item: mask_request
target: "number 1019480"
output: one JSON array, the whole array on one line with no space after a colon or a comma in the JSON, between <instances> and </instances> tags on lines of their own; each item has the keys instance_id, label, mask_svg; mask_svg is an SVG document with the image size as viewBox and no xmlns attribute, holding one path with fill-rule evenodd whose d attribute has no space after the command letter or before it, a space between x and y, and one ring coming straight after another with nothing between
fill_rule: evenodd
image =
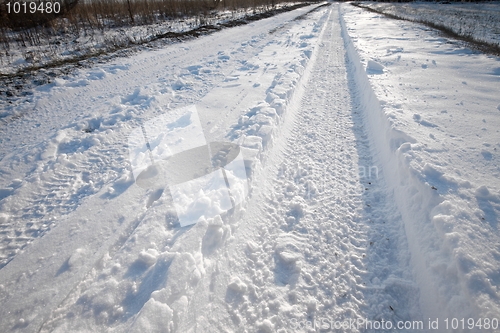
<instances>
[{"instance_id":1,"label":"number 1019480","mask_svg":"<svg viewBox=\"0 0 500 333\"><path fill-rule=\"evenodd\" d=\"M46 1L36 2L33 1L29 2L21 2L7 2L6 5L8 14L14 13L15 14L21 14L19 13L25 14L29 13L33 14L38 13L42 13L50 14L54 13L56 14L60 12L61 6L59 2Z\"/></svg>"},{"instance_id":2,"label":"number 1019480","mask_svg":"<svg viewBox=\"0 0 500 333\"><path fill-rule=\"evenodd\" d=\"M444 321L446 330L450 329L455 330L463 330L467 329L471 330L475 329L476 330L491 330L489 329L497 330L499 327L499 320L496 318L491 319L489 318L480 318L477 320L470 318L466 319L466 318L457 319L459 318L445 318Z\"/></svg>"}]
</instances>

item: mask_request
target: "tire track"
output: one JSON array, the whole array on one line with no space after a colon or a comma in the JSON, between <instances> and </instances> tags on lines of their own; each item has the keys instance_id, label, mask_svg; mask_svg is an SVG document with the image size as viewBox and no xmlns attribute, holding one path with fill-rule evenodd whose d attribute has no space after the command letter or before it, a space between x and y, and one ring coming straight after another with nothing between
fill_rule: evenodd
<instances>
[{"instance_id":1,"label":"tire track","mask_svg":"<svg viewBox=\"0 0 500 333\"><path fill-rule=\"evenodd\" d=\"M235 238L217 261L217 272L213 278L213 295L207 309L197 303L206 322L198 325L204 329L229 326L232 330L244 332L305 331L307 322L312 323L324 319L341 322L351 319L398 321L417 318L421 315L417 305L418 290L409 275L407 247L399 216L383 179L376 168L373 152L365 132L363 112L358 105L359 92L350 84L337 8L333 5L313 68L294 116L292 133L282 133L288 138L284 147L277 145L275 149L283 149L281 163L268 165L270 178L261 181L262 195L254 195Z\"/></svg>"}]
</instances>

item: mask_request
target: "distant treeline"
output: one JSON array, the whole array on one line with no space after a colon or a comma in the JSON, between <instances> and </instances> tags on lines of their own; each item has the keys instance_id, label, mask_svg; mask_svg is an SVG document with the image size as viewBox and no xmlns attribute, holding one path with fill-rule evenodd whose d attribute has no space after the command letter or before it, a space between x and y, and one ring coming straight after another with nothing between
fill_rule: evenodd
<instances>
[{"instance_id":1,"label":"distant treeline","mask_svg":"<svg viewBox=\"0 0 500 333\"><path fill-rule=\"evenodd\" d=\"M239 10L245 8L255 8L265 6L271 8L280 3L298 1L284 0L85 0L0 0L0 43L6 47L15 35L16 41L21 47L26 44L37 45L41 34L55 34L63 32L72 32L77 33L82 30L103 29L136 25L152 24L171 19L187 17L206 16L216 10ZM51 2L51 13L41 11L47 8L47 2Z\"/></svg>"},{"instance_id":2,"label":"distant treeline","mask_svg":"<svg viewBox=\"0 0 500 333\"><path fill-rule=\"evenodd\" d=\"M234 10L262 6L273 6L278 3L293 2L288 0L166 0L34 0L0 0L0 26L12 29L29 28L41 25L48 25L57 18L65 18L72 26L86 25L90 27L113 26L123 26L133 24L151 24L163 19L202 15L206 14L210 11L218 9L225 9ZM58 13L44 13L40 11L44 8L43 3L58 3ZM37 4L32 11L32 3ZM17 3L17 13L15 9L14 3Z\"/></svg>"}]
</instances>

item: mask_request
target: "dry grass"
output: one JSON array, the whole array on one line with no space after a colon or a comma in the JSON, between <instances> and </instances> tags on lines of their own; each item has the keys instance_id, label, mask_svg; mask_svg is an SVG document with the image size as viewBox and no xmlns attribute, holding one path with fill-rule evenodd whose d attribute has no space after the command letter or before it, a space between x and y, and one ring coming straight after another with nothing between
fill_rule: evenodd
<instances>
[{"instance_id":1,"label":"dry grass","mask_svg":"<svg viewBox=\"0 0 500 333\"><path fill-rule=\"evenodd\" d=\"M202 23L204 17L217 10L239 10L245 8L253 8L265 6L271 9L278 3L289 2L289 0L50 0L61 4L61 10L60 14L22 13L7 13L6 3L42 1L40 0L0 0L0 43L5 50L9 49L11 45L15 43L18 47L35 46L40 45L44 39L56 35L71 32L75 34L95 30L104 30L113 28L153 24L173 19L199 17Z\"/></svg>"},{"instance_id":2,"label":"dry grass","mask_svg":"<svg viewBox=\"0 0 500 333\"><path fill-rule=\"evenodd\" d=\"M195 37L228 27L242 24L309 4L316 0L305 0L299 3L295 0L85 0L52 0L60 1L64 10L58 15L47 16L39 15L7 15L5 3L12 0L0 0L0 69L0 77L16 75L35 70L73 63L90 58L127 49L135 45L142 45L162 39L166 42ZM281 6L287 3L291 5Z\"/></svg>"}]
</instances>

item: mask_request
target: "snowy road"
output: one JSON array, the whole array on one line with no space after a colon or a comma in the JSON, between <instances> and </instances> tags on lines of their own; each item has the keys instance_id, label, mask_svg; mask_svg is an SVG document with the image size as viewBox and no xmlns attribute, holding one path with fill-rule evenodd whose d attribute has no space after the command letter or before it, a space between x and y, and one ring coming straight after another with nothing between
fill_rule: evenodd
<instances>
[{"instance_id":1,"label":"snowy road","mask_svg":"<svg viewBox=\"0 0 500 333\"><path fill-rule=\"evenodd\" d=\"M322 323L324 329L333 328L332 321L343 322L352 319L378 320L382 318L393 321L418 319L418 291L410 276L406 276L408 255L399 216L372 156L360 111L356 106L356 86L349 81L338 10L334 7L328 14L323 33L318 41L318 51L311 60L310 72L303 76L303 87L298 88L291 102L279 144L275 145L266 164L272 166L255 180L260 186L259 193L253 196L233 240L205 267L208 277L203 286L197 286L195 301L189 300L189 314L196 313L196 318L186 319L181 331L225 331L252 330L256 327L264 331L305 331L306 321Z\"/></svg>"},{"instance_id":2,"label":"snowy road","mask_svg":"<svg viewBox=\"0 0 500 333\"><path fill-rule=\"evenodd\" d=\"M451 219L440 203L460 200L441 190L445 178L440 178L438 193L431 180L438 172L429 164L422 171L411 168L408 153L436 127L416 116L420 127L409 134L395 116L383 111L381 95L396 91L393 80L381 87L376 75L388 77L389 70L366 55L366 29L372 18L365 17L366 26L355 20L363 14L347 5L333 3L306 7L263 20L92 68L40 87L29 100L16 106L12 115L2 118L0 162L0 331L11 332L305 332L311 323L321 323L324 331L377 331L380 323L417 323L415 331L427 331L428 316L451 316L460 304L460 315L495 317L498 313L498 234L481 228L482 246L493 254L492 259L466 263L453 251L435 244L453 242L447 232L439 233ZM188 147L197 149L210 142L232 142L243 157L249 192L236 190L237 171L223 171L222 188L202 188L190 197L183 187L167 187L162 183L134 181L147 163L171 158ZM470 209L483 209L488 219L497 219L500 200L494 181L475 192L478 200ZM183 180L198 177L195 158L180 168ZM480 253L480 246L456 241L454 249ZM345 330L335 326L352 320L364 323ZM430 163L440 151L414 159ZM498 82L491 78L493 86L481 92L491 97ZM139 136L138 154L133 149L134 132ZM199 221L186 227L179 225L193 218ZM186 212L177 202L191 202ZM408 96L393 94L394 103ZM487 162L497 158L495 147ZM473 217L461 214L463 224ZM487 121L499 122L493 114Z\"/></svg>"}]
</instances>

